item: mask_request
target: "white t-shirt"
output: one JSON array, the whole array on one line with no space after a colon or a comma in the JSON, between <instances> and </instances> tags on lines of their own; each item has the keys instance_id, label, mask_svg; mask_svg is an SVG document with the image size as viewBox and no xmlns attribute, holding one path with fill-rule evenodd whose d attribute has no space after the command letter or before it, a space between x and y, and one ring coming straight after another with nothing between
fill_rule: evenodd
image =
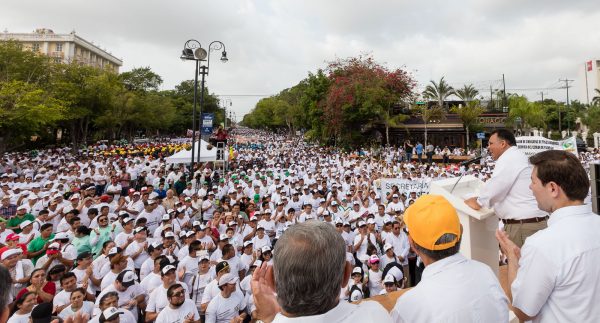
<instances>
[{"instance_id":1,"label":"white t-shirt","mask_svg":"<svg viewBox=\"0 0 600 323\"><path fill-rule=\"evenodd\" d=\"M141 243L136 242L138 241L133 241L127 248L124 253L125 255L130 256L138 252L143 246L146 242L148 242L148 246L150 243L150 241L146 241ZM134 264L136 269L141 267L142 264L150 257L146 250L143 250L134 260L133 258Z\"/></svg>"},{"instance_id":2,"label":"white t-shirt","mask_svg":"<svg viewBox=\"0 0 600 323\"><path fill-rule=\"evenodd\" d=\"M83 313L88 314L88 317L91 317L93 313L94 307L94 302L84 301L83 302L82 308L80 308L76 313L72 310L71 306L69 306L65 308L60 312L58 316L63 319L65 319L77 313Z\"/></svg>"},{"instance_id":3,"label":"white t-shirt","mask_svg":"<svg viewBox=\"0 0 600 323\"><path fill-rule=\"evenodd\" d=\"M359 304L352 304L341 300L336 307L323 314L310 316L310 322L317 322L340 323L360 322L363 323L391 323L392 321L389 314L382 305L374 301L366 301ZM306 317L289 318L279 313L278 313L272 322L274 323L293 322L297 322L299 323L308 321Z\"/></svg>"},{"instance_id":4,"label":"white t-shirt","mask_svg":"<svg viewBox=\"0 0 600 323\"><path fill-rule=\"evenodd\" d=\"M193 315L193 320L197 322L200 318L198 311L194 303L190 300L186 299L182 305L178 308L174 309L169 306L166 307L160 312L155 321L155 323L166 323L183 322L186 316Z\"/></svg>"},{"instance_id":5,"label":"white t-shirt","mask_svg":"<svg viewBox=\"0 0 600 323\"><path fill-rule=\"evenodd\" d=\"M241 311L246 307L246 303L243 294L234 292L228 298L224 298L221 292L215 297L211 300L206 310L206 316L205 323L226 323L231 321L234 317L238 316Z\"/></svg>"},{"instance_id":6,"label":"white t-shirt","mask_svg":"<svg viewBox=\"0 0 600 323\"><path fill-rule=\"evenodd\" d=\"M28 323L31 315L31 313L25 314L21 314L15 313L8 319L7 323Z\"/></svg>"}]
</instances>

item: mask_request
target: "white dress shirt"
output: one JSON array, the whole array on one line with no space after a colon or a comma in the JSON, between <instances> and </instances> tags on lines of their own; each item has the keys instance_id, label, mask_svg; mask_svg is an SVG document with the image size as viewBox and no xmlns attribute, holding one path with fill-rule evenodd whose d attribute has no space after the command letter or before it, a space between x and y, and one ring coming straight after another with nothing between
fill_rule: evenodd
<instances>
[{"instance_id":1,"label":"white dress shirt","mask_svg":"<svg viewBox=\"0 0 600 323\"><path fill-rule=\"evenodd\" d=\"M367 301L356 305L343 300L340 300L337 306L325 313L319 315L295 317L293 318L287 317L279 313L274 318L273 323L295 322L308 323L320 323L324 322L331 323L357 322L366 323L374 322L379 323L391 323L392 321L389 314L387 312L379 303L372 301Z\"/></svg>"},{"instance_id":2,"label":"white dress shirt","mask_svg":"<svg viewBox=\"0 0 600 323\"><path fill-rule=\"evenodd\" d=\"M529 187L531 180L532 167L529 163L527 156L516 147L511 147L502 154L496 162L495 168L491 177L482 188L478 200L477 200L480 205L487 208L493 207L497 216L502 219L512 219L519 220L547 216L546 212L539 210L534 196Z\"/></svg>"},{"instance_id":3,"label":"white dress shirt","mask_svg":"<svg viewBox=\"0 0 600 323\"><path fill-rule=\"evenodd\" d=\"M562 207L551 214L547 229L539 231L527 239L522 249L517 276L512 285L513 305L529 316L535 317L532 322L598 322L600 318L600 298L600 243L597 236L600 231L600 217L592 212L591 207L587 205Z\"/></svg>"},{"instance_id":4,"label":"white dress shirt","mask_svg":"<svg viewBox=\"0 0 600 323\"><path fill-rule=\"evenodd\" d=\"M508 300L492 270L486 265L476 261L468 259L459 253L435 262L424 268L421 281L418 285L401 296L397 301L391 313L394 322L455 322L459 323L478 322L484 323L501 322L508 322Z\"/></svg>"}]
</instances>

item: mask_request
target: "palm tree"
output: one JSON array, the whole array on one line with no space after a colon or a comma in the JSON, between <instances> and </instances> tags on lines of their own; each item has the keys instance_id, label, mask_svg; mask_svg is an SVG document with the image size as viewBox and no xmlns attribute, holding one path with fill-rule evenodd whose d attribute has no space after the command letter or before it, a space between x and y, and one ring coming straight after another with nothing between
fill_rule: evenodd
<instances>
[{"instance_id":1,"label":"palm tree","mask_svg":"<svg viewBox=\"0 0 600 323\"><path fill-rule=\"evenodd\" d=\"M427 145L428 141L428 124L432 121L440 121L446 118L446 113L445 109L437 105L428 108L426 104L422 106L417 106L416 113L420 115L424 123L425 128L424 129L424 145Z\"/></svg>"},{"instance_id":2,"label":"palm tree","mask_svg":"<svg viewBox=\"0 0 600 323\"><path fill-rule=\"evenodd\" d=\"M430 82L431 84L427 85L423 93L423 98L430 100L437 100L437 105L430 108L426 105L419 109L420 113L425 125L424 133L425 141L425 145L427 145L427 124L432 120L440 120L445 118L446 112L444 108L447 97L455 93L453 88L442 77L437 85L432 79Z\"/></svg>"},{"instance_id":3,"label":"palm tree","mask_svg":"<svg viewBox=\"0 0 600 323\"><path fill-rule=\"evenodd\" d=\"M483 107L481 107L480 102L477 100L467 102L466 106L462 107L453 107L451 112L458 114L464 125L466 132L466 144L468 148L470 144L470 129L476 124L479 117L484 111Z\"/></svg>"},{"instance_id":4,"label":"palm tree","mask_svg":"<svg viewBox=\"0 0 600 323\"><path fill-rule=\"evenodd\" d=\"M513 122L519 119L520 121L520 128L523 129L528 130L532 127L536 127L545 128L547 116L545 110L537 103L529 102L526 97L513 94L508 98L509 112L509 119Z\"/></svg>"},{"instance_id":5,"label":"palm tree","mask_svg":"<svg viewBox=\"0 0 600 323\"><path fill-rule=\"evenodd\" d=\"M600 105L600 89L594 89L595 95L592 100L592 105Z\"/></svg>"},{"instance_id":6,"label":"palm tree","mask_svg":"<svg viewBox=\"0 0 600 323\"><path fill-rule=\"evenodd\" d=\"M459 97L462 100L468 103L469 102L473 101L479 93L479 91L471 84L467 84L469 85L464 85L463 88L459 89L455 91L455 95Z\"/></svg>"},{"instance_id":7,"label":"palm tree","mask_svg":"<svg viewBox=\"0 0 600 323\"><path fill-rule=\"evenodd\" d=\"M423 93L423 96L425 99L436 100L439 107L443 108L446 100L448 96L455 94L454 89L444 80L443 76L437 84L432 80L429 85L427 85Z\"/></svg>"}]
</instances>

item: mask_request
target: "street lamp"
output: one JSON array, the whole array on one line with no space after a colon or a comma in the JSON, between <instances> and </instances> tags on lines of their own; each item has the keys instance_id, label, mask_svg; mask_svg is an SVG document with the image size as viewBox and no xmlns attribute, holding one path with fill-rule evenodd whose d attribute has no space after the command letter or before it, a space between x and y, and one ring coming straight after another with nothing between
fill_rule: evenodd
<instances>
[{"instance_id":1,"label":"street lamp","mask_svg":"<svg viewBox=\"0 0 600 323\"><path fill-rule=\"evenodd\" d=\"M180 58L183 60L191 60L195 61L194 94L193 102L192 131L193 131L191 163L191 177L193 177L195 165L193 143L195 139L196 131L196 106L197 98L198 76L200 73L202 76L201 85L200 108L199 115L201 117L204 100L205 76L207 76L209 72L210 60L210 53L214 50L222 50L220 60L224 63L228 61L225 45L219 41L214 41L209 44L208 51L201 46L200 42L191 38L184 45ZM200 161L201 141L201 134L197 143L198 155L198 161ZM206 62L206 65L201 65L201 62Z\"/></svg>"},{"instance_id":2,"label":"street lamp","mask_svg":"<svg viewBox=\"0 0 600 323\"><path fill-rule=\"evenodd\" d=\"M232 102L231 99L227 98L222 100L222 106L224 110L224 128L227 129L227 106L231 107L232 106Z\"/></svg>"}]
</instances>

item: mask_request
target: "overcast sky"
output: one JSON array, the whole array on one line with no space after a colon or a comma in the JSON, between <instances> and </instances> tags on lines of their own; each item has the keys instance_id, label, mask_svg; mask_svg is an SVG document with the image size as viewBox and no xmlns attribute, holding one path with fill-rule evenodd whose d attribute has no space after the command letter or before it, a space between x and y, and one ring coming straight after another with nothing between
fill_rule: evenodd
<instances>
[{"instance_id":1,"label":"overcast sky","mask_svg":"<svg viewBox=\"0 0 600 323\"><path fill-rule=\"evenodd\" d=\"M103 47L125 61L121 72L137 67L149 66L164 78L163 89L170 89L182 81L193 78L195 64L178 59L185 41L193 37L206 46L213 40L225 42L229 58L228 64L219 63L219 53L213 53L211 68L207 83L211 91L223 98L230 98L239 119L253 107L262 95L271 95L296 84L310 72L324 67L327 61L367 53L390 68L403 67L413 73L421 89L430 80L444 76L455 88L471 82L489 97L489 87L499 88L505 73L507 90L528 95L530 99L539 99L541 90L549 97L565 101L565 90L556 90L559 78L575 79L570 95L585 102L583 70L585 61L600 58L600 8L595 1L533 0L387 1L325 0L217 1L185 0L106 0L102 1L60 0L3 0L0 12L0 29L12 32L30 32L37 28L51 28L57 33L68 33L75 30L78 35Z\"/></svg>"}]
</instances>

